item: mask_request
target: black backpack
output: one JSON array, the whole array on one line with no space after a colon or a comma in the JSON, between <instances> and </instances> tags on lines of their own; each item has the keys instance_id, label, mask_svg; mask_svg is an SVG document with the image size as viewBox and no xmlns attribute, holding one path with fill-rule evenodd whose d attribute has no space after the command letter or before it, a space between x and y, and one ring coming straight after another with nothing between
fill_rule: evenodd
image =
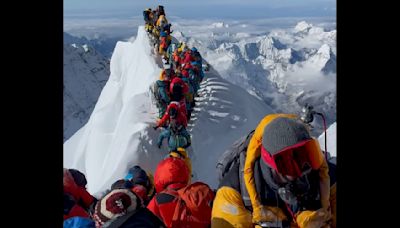
<instances>
[{"instance_id":1,"label":"black backpack","mask_svg":"<svg viewBox=\"0 0 400 228\"><path fill-rule=\"evenodd\" d=\"M172 90L171 99L174 101L180 101L183 97L183 89L182 85L181 85L177 83L176 82L173 86Z\"/></svg>"},{"instance_id":2,"label":"black backpack","mask_svg":"<svg viewBox=\"0 0 400 228\"><path fill-rule=\"evenodd\" d=\"M155 81L150 88L152 94L154 99L155 99L157 106L160 103L161 99L160 95L158 91L159 91L159 87L157 81Z\"/></svg>"},{"instance_id":3,"label":"black backpack","mask_svg":"<svg viewBox=\"0 0 400 228\"><path fill-rule=\"evenodd\" d=\"M159 11L158 15L164 15L165 16L164 6L160 5L158 7L158 13Z\"/></svg>"},{"instance_id":4,"label":"black backpack","mask_svg":"<svg viewBox=\"0 0 400 228\"><path fill-rule=\"evenodd\" d=\"M149 22L149 11L145 10L144 12L143 10L143 15L145 22Z\"/></svg>"},{"instance_id":5,"label":"black backpack","mask_svg":"<svg viewBox=\"0 0 400 228\"><path fill-rule=\"evenodd\" d=\"M253 130L245 136L242 137L234 142L232 146L223 153L219 159L216 166L217 172L217 176L220 183L221 181L226 174L231 170L234 165L240 162L242 165L240 166L244 166L247 150L248 145L253 135L255 130Z\"/></svg>"}]
</instances>

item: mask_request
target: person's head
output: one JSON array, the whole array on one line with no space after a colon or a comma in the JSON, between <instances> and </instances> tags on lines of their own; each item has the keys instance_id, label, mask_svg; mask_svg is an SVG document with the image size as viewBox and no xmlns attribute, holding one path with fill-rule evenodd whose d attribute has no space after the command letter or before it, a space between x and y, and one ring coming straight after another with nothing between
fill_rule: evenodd
<instances>
[{"instance_id":1,"label":"person's head","mask_svg":"<svg viewBox=\"0 0 400 228\"><path fill-rule=\"evenodd\" d=\"M309 132L303 122L299 120L285 117L278 117L265 126L262 140L261 153L261 160L269 167L279 174L291 180L298 178L309 171L319 169L323 158L321 150L317 141L311 137Z\"/></svg>"},{"instance_id":2,"label":"person's head","mask_svg":"<svg viewBox=\"0 0 400 228\"><path fill-rule=\"evenodd\" d=\"M198 51L197 48L193 47L191 49L192 54L193 53L194 53Z\"/></svg>"},{"instance_id":3,"label":"person's head","mask_svg":"<svg viewBox=\"0 0 400 228\"><path fill-rule=\"evenodd\" d=\"M120 189L129 189L133 187L133 183L131 181L123 179L122 179L115 181L111 186L111 190Z\"/></svg>"},{"instance_id":4,"label":"person's head","mask_svg":"<svg viewBox=\"0 0 400 228\"><path fill-rule=\"evenodd\" d=\"M169 110L169 115L172 119L176 119L178 115L178 111L177 107L171 107Z\"/></svg>"},{"instance_id":5,"label":"person's head","mask_svg":"<svg viewBox=\"0 0 400 228\"><path fill-rule=\"evenodd\" d=\"M78 170L74 169L68 169L68 170L72 176L77 186L78 185L80 187L86 188L87 182L86 178L84 174Z\"/></svg>"},{"instance_id":6,"label":"person's head","mask_svg":"<svg viewBox=\"0 0 400 228\"><path fill-rule=\"evenodd\" d=\"M110 192L103 197L100 201L98 201L95 207L95 212L93 217L96 223L96 227L101 227L108 223L112 223L120 217L126 214L134 211L138 208L141 207L142 203L141 199L133 192L129 189L115 189Z\"/></svg>"},{"instance_id":7,"label":"person's head","mask_svg":"<svg viewBox=\"0 0 400 228\"><path fill-rule=\"evenodd\" d=\"M171 157L183 158L184 159L188 157L187 153L185 149L181 147L178 147L175 151L171 151L169 154L170 158Z\"/></svg>"},{"instance_id":8,"label":"person's head","mask_svg":"<svg viewBox=\"0 0 400 228\"><path fill-rule=\"evenodd\" d=\"M157 167L155 173L154 177L154 181L156 192L160 192L167 188L170 184L176 184L187 185L189 180L189 169L184 160L179 158L168 157L160 162Z\"/></svg>"},{"instance_id":9,"label":"person's head","mask_svg":"<svg viewBox=\"0 0 400 228\"><path fill-rule=\"evenodd\" d=\"M149 179L145 170L143 170L140 166L136 165L129 169L128 173L125 177L124 179L130 181L135 185L139 184L145 187L148 187L149 185Z\"/></svg>"}]
</instances>

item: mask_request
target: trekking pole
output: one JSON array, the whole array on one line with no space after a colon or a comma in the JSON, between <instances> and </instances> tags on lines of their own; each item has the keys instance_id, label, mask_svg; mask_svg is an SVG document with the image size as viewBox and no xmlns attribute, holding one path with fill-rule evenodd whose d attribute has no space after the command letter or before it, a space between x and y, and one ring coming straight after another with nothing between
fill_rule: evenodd
<instances>
[{"instance_id":1,"label":"trekking pole","mask_svg":"<svg viewBox=\"0 0 400 228\"><path fill-rule=\"evenodd\" d=\"M328 162L327 153L328 153L327 148L327 132L326 121L325 117L322 113L318 112L315 112L315 114L320 115L322 117L324 126L324 131L325 147L325 157Z\"/></svg>"},{"instance_id":2,"label":"trekking pole","mask_svg":"<svg viewBox=\"0 0 400 228\"><path fill-rule=\"evenodd\" d=\"M307 124L310 125L310 124L314 119L314 114L320 115L322 117L324 126L325 140L325 151L324 156L325 154L326 161L328 161L327 153L327 132L326 121L325 117L322 112L317 112L313 110L313 106L306 104L304 108L303 106L302 113L300 119Z\"/></svg>"}]
</instances>

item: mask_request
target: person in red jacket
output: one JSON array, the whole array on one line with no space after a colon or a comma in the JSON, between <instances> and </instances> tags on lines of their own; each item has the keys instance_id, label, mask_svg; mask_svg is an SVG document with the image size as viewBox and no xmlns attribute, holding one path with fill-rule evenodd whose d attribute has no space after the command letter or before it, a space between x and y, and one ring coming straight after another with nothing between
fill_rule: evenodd
<instances>
[{"instance_id":1,"label":"person in red jacket","mask_svg":"<svg viewBox=\"0 0 400 228\"><path fill-rule=\"evenodd\" d=\"M183 95L189 92L189 88L187 84L180 78L179 77L175 77L171 80L170 85L170 92L171 96L173 96L174 93L181 92L182 94ZM181 91L173 91L176 90L177 86L178 86L182 87L179 90ZM174 100L173 97L172 98L172 100Z\"/></svg>"},{"instance_id":2,"label":"person in red jacket","mask_svg":"<svg viewBox=\"0 0 400 228\"><path fill-rule=\"evenodd\" d=\"M182 63L189 63L193 61L194 61L194 59L192 55L191 54L191 50L189 49L185 52L184 57Z\"/></svg>"},{"instance_id":3,"label":"person in red jacket","mask_svg":"<svg viewBox=\"0 0 400 228\"><path fill-rule=\"evenodd\" d=\"M162 126L167 125L172 121L174 121L177 125L181 125L186 128L187 126L187 121L186 114L182 112L182 109L177 101L172 101L168 106L166 111L164 115L157 124L157 126L153 128L156 129Z\"/></svg>"},{"instance_id":4,"label":"person in red jacket","mask_svg":"<svg viewBox=\"0 0 400 228\"><path fill-rule=\"evenodd\" d=\"M166 189L171 189L178 190L188 185L190 173L188 167L183 159L172 157L168 157L160 162L157 167L155 173L154 179L155 183L156 194L150 202L147 208L151 211L162 220L167 227L171 227L172 220L177 202L174 198L175 197L166 193Z\"/></svg>"},{"instance_id":5,"label":"person in red jacket","mask_svg":"<svg viewBox=\"0 0 400 228\"><path fill-rule=\"evenodd\" d=\"M186 63L185 63L182 70L182 74L181 72L182 76L183 76L187 78L189 78L190 74L189 76L189 70L192 69L193 69L193 67L190 62Z\"/></svg>"},{"instance_id":6,"label":"person in red jacket","mask_svg":"<svg viewBox=\"0 0 400 228\"><path fill-rule=\"evenodd\" d=\"M76 170L72 169L69 170L64 168L63 180L64 198L64 220L76 216L85 217L89 217L88 211L94 208L97 201L97 199L87 192L86 187L86 180L83 174Z\"/></svg>"},{"instance_id":7,"label":"person in red jacket","mask_svg":"<svg viewBox=\"0 0 400 228\"><path fill-rule=\"evenodd\" d=\"M182 112L186 117L187 115L186 99L185 98L186 94L188 94L189 90L189 86L180 78L179 77L175 77L175 78L171 80L170 87L170 93L171 101L175 101L179 102L179 105Z\"/></svg>"}]
</instances>

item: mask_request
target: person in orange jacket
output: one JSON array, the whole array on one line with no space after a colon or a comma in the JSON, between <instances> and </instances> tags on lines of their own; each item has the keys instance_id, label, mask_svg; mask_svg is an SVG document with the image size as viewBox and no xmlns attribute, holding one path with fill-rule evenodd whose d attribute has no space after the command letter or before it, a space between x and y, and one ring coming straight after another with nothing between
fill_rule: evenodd
<instances>
[{"instance_id":1,"label":"person in orange jacket","mask_svg":"<svg viewBox=\"0 0 400 228\"><path fill-rule=\"evenodd\" d=\"M303 228L336 227L336 209L335 193L336 185L330 183L328 165L323 155L317 140L311 137L306 125L298 119L296 115L286 114L271 114L263 118L255 130L245 150L246 155L243 162L236 162L223 177L214 201L212 213L212 228L227 227L294 227Z\"/></svg>"}]
</instances>

